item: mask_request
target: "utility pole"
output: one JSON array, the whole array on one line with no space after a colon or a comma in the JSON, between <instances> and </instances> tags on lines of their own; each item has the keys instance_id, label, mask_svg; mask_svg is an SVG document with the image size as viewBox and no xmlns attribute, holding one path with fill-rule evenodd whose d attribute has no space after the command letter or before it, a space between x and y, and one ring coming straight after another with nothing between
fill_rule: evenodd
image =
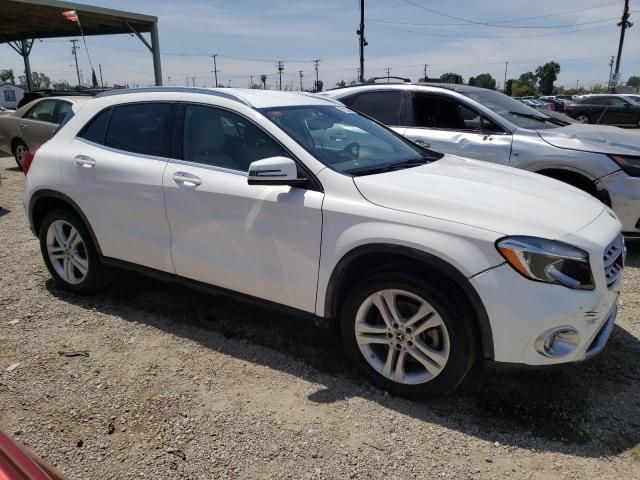
<instances>
[{"instance_id":1,"label":"utility pole","mask_svg":"<svg viewBox=\"0 0 640 480\"><path fill-rule=\"evenodd\" d=\"M314 90L314 92L318 93L319 79L319 73L318 68L319 62L322 60L318 59L314 59L316 60L313 60L315 70L316 78Z\"/></svg>"},{"instance_id":2,"label":"utility pole","mask_svg":"<svg viewBox=\"0 0 640 480\"><path fill-rule=\"evenodd\" d=\"M617 25L621 28L618 52L616 60L615 72L612 92L615 93L616 89L617 78L619 77L619 73L622 53L626 29L631 27L634 24L628 20L630 15L629 12L629 0L625 0L625 4L621 21Z\"/></svg>"},{"instance_id":3,"label":"utility pole","mask_svg":"<svg viewBox=\"0 0 640 480\"><path fill-rule=\"evenodd\" d=\"M282 73L284 69L284 62L282 61L278 61L277 65L277 69L279 73L279 89L282 90Z\"/></svg>"},{"instance_id":4,"label":"utility pole","mask_svg":"<svg viewBox=\"0 0 640 480\"><path fill-rule=\"evenodd\" d=\"M196 77L194 76L191 77L192 81L192 86L194 87L196 86L195 79L196 81Z\"/></svg>"},{"instance_id":5,"label":"utility pole","mask_svg":"<svg viewBox=\"0 0 640 480\"><path fill-rule=\"evenodd\" d=\"M360 56L359 79L360 83L364 83L364 47L368 45L365 38L364 34L365 24L364 4L364 0L360 0L360 23L358 31L357 29L357 34L359 37L359 50Z\"/></svg>"},{"instance_id":6,"label":"utility pole","mask_svg":"<svg viewBox=\"0 0 640 480\"><path fill-rule=\"evenodd\" d=\"M250 78L250 83L249 87L252 88L253 88L253 75L251 75Z\"/></svg>"},{"instance_id":7,"label":"utility pole","mask_svg":"<svg viewBox=\"0 0 640 480\"><path fill-rule=\"evenodd\" d=\"M79 41L76 39L70 39L72 40L68 40L72 43L72 53L74 56L77 75L78 85L80 88L81 84L80 75L77 57L77 49L80 48L75 45Z\"/></svg>"},{"instance_id":8,"label":"utility pole","mask_svg":"<svg viewBox=\"0 0 640 480\"><path fill-rule=\"evenodd\" d=\"M303 91L303 71L301 70L299 71L300 85L300 91Z\"/></svg>"},{"instance_id":9,"label":"utility pole","mask_svg":"<svg viewBox=\"0 0 640 480\"><path fill-rule=\"evenodd\" d=\"M388 83L390 83L390 75L391 69L392 68L388 67L384 70L386 70Z\"/></svg>"},{"instance_id":10,"label":"utility pole","mask_svg":"<svg viewBox=\"0 0 640 480\"><path fill-rule=\"evenodd\" d=\"M102 72L101 64L99 64L99 68L100 78L101 88L104 89L103 77Z\"/></svg>"},{"instance_id":11,"label":"utility pole","mask_svg":"<svg viewBox=\"0 0 640 480\"><path fill-rule=\"evenodd\" d=\"M217 78L218 71L216 61L217 54L212 54L211 57L213 58L214 66L214 70L211 72L214 73L214 79L215 85L214 85L217 89L218 85L218 76Z\"/></svg>"},{"instance_id":12,"label":"utility pole","mask_svg":"<svg viewBox=\"0 0 640 480\"><path fill-rule=\"evenodd\" d=\"M576 80L576 90L580 89L579 88L579 80Z\"/></svg>"},{"instance_id":13,"label":"utility pole","mask_svg":"<svg viewBox=\"0 0 640 480\"><path fill-rule=\"evenodd\" d=\"M509 62L507 60L505 63L504 84L503 87L503 93L507 94L506 93L507 77L507 71Z\"/></svg>"},{"instance_id":14,"label":"utility pole","mask_svg":"<svg viewBox=\"0 0 640 480\"><path fill-rule=\"evenodd\" d=\"M428 81L427 72L427 67L429 66L428 64L424 64L424 81L426 82Z\"/></svg>"},{"instance_id":15,"label":"utility pole","mask_svg":"<svg viewBox=\"0 0 640 480\"><path fill-rule=\"evenodd\" d=\"M613 66L615 62L615 57L611 56L609 63L610 69L610 74L608 83L609 91L610 93L614 93L614 84L612 74L613 76Z\"/></svg>"}]
</instances>

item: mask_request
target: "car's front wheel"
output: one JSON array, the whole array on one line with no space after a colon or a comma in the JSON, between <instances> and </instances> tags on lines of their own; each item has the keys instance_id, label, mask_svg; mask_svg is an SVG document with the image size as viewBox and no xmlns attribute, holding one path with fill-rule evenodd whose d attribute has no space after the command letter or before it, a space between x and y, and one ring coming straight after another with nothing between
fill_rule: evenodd
<instances>
[{"instance_id":1,"label":"car's front wheel","mask_svg":"<svg viewBox=\"0 0 640 480\"><path fill-rule=\"evenodd\" d=\"M86 226L76 214L68 210L58 209L47 213L40 226L39 237L42 256L49 271L56 282L64 288L78 294L87 294L92 293L104 286L110 278L110 273L106 267L101 264L97 251Z\"/></svg>"},{"instance_id":2,"label":"car's front wheel","mask_svg":"<svg viewBox=\"0 0 640 480\"><path fill-rule=\"evenodd\" d=\"M588 115L584 114L581 114L575 117L575 118L577 122L581 123L586 124L590 123L590 119Z\"/></svg>"},{"instance_id":3,"label":"car's front wheel","mask_svg":"<svg viewBox=\"0 0 640 480\"><path fill-rule=\"evenodd\" d=\"M471 321L460 306L459 298L446 289L416 276L396 273L377 273L369 277L352 291L344 305L341 320L341 330L347 354L376 386L399 396L414 397L433 397L450 391L462 381L471 367L475 358L475 345Z\"/></svg>"}]
</instances>

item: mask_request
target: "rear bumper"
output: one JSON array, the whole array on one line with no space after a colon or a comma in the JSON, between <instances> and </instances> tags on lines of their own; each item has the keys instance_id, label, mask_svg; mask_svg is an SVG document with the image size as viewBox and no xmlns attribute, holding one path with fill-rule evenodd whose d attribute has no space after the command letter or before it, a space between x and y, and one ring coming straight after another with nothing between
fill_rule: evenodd
<instances>
[{"instance_id":1,"label":"rear bumper","mask_svg":"<svg viewBox=\"0 0 640 480\"><path fill-rule=\"evenodd\" d=\"M631 236L636 236L640 235L640 177L631 177L624 172L619 170L598 180L598 186L608 192L611 199L611 205L618 218L622 225L622 231Z\"/></svg>"}]
</instances>

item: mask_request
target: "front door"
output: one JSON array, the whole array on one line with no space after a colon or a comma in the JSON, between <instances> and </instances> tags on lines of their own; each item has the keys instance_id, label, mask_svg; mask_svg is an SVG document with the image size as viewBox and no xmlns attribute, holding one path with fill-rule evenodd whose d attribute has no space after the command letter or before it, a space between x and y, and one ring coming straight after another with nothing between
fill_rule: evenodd
<instances>
[{"instance_id":1,"label":"front door","mask_svg":"<svg viewBox=\"0 0 640 480\"><path fill-rule=\"evenodd\" d=\"M170 162L164 174L164 183L166 210L171 229L171 250L176 273L191 279L314 313L320 250L323 193L315 190L284 186L269 186L247 185L247 171L251 161L277 156L292 156L266 133L246 118L224 109L199 105L186 105L184 116L182 159Z\"/></svg>"},{"instance_id":2,"label":"front door","mask_svg":"<svg viewBox=\"0 0 640 480\"><path fill-rule=\"evenodd\" d=\"M412 125L407 127L405 136L417 143L438 152L451 154L505 165L509 164L511 151L512 135L478 112L456 100L437 95L425 93L416 93L413 97L412 105L413 117Z\"/></svg>"}]
</instances>

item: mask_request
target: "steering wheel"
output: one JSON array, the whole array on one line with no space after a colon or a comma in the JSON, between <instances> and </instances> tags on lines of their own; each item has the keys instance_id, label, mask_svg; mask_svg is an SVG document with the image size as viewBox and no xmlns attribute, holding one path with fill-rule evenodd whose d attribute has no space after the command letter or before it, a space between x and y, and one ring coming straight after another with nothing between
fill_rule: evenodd
<instances>
[{"instance_id":1,"label":"steering wheel","mask_svg":"<svg viewBox=\"0 0 640 480\"><path fill-rule=\"evenodd\" d=\"M340 155L348 155L355 160L359 159L360 148L360 144L356 142L352 142L347 145L340 151Z\"/></svg>"}]
</instances>

